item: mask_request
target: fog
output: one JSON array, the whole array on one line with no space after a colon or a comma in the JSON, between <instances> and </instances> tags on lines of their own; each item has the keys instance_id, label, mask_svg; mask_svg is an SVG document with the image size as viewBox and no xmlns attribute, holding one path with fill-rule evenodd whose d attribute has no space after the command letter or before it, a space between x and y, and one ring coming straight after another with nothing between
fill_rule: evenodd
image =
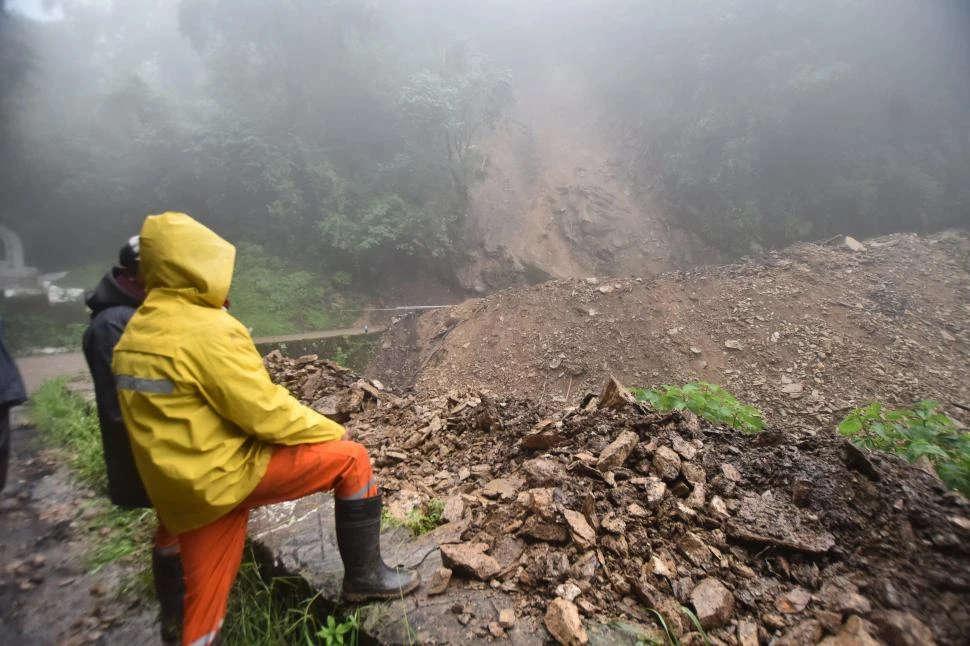
<instances>
[{"instance_id":1,"label":"fog","mask_svg":"<svg viewBox=\"0 0 970 646\"><path fill-rule=\"evenodd\" d=\"M777 0L381 0L214 0L10 1L0 22L0 193L0 222L22 235L30 263L54 270L103 258L150 213L184 209L236 240L253 242L315 270L337 269L370 278L392 269L451 271L475 243L468 222L484 183L558 162L571 150L604 151L631 200L650 201L664 222L731 256L846 233L861 237L902 230L929 231L970 222L970 7L959 0L823 0L812 3ZM514 136L530 143L530 163L500 168L496 141Z\"/></svg>"}]
</instances>

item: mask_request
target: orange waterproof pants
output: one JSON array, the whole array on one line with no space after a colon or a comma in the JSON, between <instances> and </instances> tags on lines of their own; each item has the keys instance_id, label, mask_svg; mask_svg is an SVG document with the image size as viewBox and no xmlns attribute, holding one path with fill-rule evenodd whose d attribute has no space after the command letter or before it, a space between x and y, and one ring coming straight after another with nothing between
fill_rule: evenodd
<instances>
[{"instance_id":1,"label":"orange waterproof pants","mask_svg":"<svg viewBox=\"0 0 970 646\"><path fill-rule=\"evenodd\" d=\"M378 494L366 448L357 443L348 441L334 441L324 443L276 447L266 473L256 488L240 505L224 516L204 527L178 535L185 580L185 611L182 646L209 646L218 635L224 619L230 590L241 563L249 511L256 507L299 498L321 491L333 490L338 499L364 499Z\"/></svg>"}]
</instances>

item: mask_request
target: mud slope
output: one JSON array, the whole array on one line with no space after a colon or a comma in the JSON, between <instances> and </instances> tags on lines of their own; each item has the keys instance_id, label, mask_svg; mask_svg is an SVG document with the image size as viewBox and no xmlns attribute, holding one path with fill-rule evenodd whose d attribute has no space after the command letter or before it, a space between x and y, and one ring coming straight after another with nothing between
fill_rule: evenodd
<instances>
[{"instance_id":1,"label":"mud slope","mask_svg":"<svg viewBox=\"0 0 970 646\"><path fill-rule=\"evenodd\" d=\"M924 238L905 233L867 241L865 251L853 252L841 243L825 246L802 244L740 264L666 274L654 279L580 279L552 281L533 287L511 289L417 318L403 319L390 329L369 374L390 384L442 391L461 388L575 403L612 373L627 384L652 385L702 379L726 386L740 398L761 405L772 423L813 427L830 421L843 408L875 400L908 404L925 397L970 405L970 239L965 232L948 232Z\"/></svg>"},{"instance_id":2,"label":"mud slope","mask_svg":"<svg viewBox=\"0 0 970 646\"><path fill-rule=\"evenodd\" d=\"M513 118L503 123L482 145L484 180L474 185L470 197L467 238L474 246L468 263L458 274L463 287L480 293L546 277L565 278L601 273L613 275L650 275L695 264L697 244L667 225L647 192L628 184L615 162L611 144L599 124L606 115L583 79L554 64L547 64L518 86Z\"/></svg>"}]
</instances>

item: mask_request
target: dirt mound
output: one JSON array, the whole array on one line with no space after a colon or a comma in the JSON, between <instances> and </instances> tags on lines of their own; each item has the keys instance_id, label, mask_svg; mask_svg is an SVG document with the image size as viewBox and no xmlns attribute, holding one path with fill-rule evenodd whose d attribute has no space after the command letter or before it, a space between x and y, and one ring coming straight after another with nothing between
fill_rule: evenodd
<instances>
[{"instance_id":1,"label":"dirt mound","mask_svg":"<svg viewBox=\"0 0 970 646\"><path fill-rule=\"evenodd\" d=\"M574 404L612 373L626 383L646 386L702 379L723 385L739 398L763 407L770 424L810 429L835 421L847 408L874 400L909 405L923 397L970 405L970 239L965 232L948 232L928 237L899 234L867 241L863 251L853 251L840 240L829 245L803 244L739 264L666 274L651 280L639 278L554 280L534 287L509 289L450 309L400 320L385 336L383 346L369 374L395 386L437 391L463 388ZM967 421L965 411L948 407L949 414Z\"/></svg>"},{"instance_id":2,"label":"dirt mound","mask_svg":"<svg viewBox=\"0 0 970 646\"><path fill-rule=\"evenodd\" d=\"M680 606L689 607L717 643L764 644L772 635L792 644L817 643L827 634L864 640L867 634L892 644L963 643L970 616L970 503L946 491L933 476L892 457L859 452L828 432L815 437L776 431L750 436L711 426L688 413L660 414L628 401L618 387L570 406L471 392L394 394L314 356L291 361L274 352L265 362L276 379L318 410L340 415L348 428L370 449L389 510L399 517L434 500L443 503L443 524L431 533L449 570L420 590L410 610L417 626L430 594L455 598L472 590L508 602L512 615L461 602L436 618L420 641L460 640L476 643L508 634L519 643L535 643L543 635L527 637L515 633L544 623L563 642L580 643L586 630L628 635L658 636L651 608L663 615L671 631L681 636L695 631ZM585 626L568 619L577 610ZM680 643L701 643L696 633Z\"/></svg>"}]
</instances>

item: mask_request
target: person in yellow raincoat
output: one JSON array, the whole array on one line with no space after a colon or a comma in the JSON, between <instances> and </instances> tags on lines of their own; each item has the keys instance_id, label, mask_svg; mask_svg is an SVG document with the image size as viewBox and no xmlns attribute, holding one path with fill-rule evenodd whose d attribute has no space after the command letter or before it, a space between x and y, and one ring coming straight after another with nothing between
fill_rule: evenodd
<instances>
[{"instance_id":1,"label":"person in yellow raincoat","mask_svg":"<svg viewBox=\"0 0 970 646\"><path fill-rule=\"evenodd\" d=\"M241 562L249 510L259 506L298 498L323 490L334 490L336 534L344 567L343 594L348 601L395 597L412 592L420 583L416 572L388 567L380 555L379 535L382 504L365 447L346 440L344 427L300 404L284 387L273 384L246 328L225 310L235 261L235 247L184 213L167 213L146 218L140 236L141 270L147 292L146 300L132 317L116 347L112 365L124 421L130 435L133 455L147 492L164 526L178 535L185 578L185 601L182 645L207 646L217 642L233 580Z\"/></svg>"}]
</instances>

